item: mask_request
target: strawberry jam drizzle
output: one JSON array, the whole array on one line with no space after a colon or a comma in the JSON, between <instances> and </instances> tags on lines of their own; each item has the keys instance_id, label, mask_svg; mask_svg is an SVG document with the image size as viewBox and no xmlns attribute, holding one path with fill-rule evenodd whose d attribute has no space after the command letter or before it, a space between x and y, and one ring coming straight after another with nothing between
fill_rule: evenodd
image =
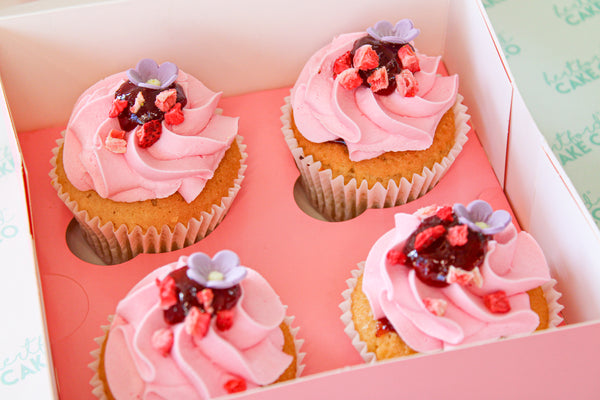
<instances>
[{"instance_id":1,"label":"strawberry jam drizzle","mask_svg":"<svg viewBox=\"0 0 600 400\"><path fill-rule=\"evenodd\" d=\"M130 81L125 81L115 93L115 99L124 100L128 101L128 106L118 115L118 119L121 129L127 132L133 129L138 125L142 125L153 120L163 121L165 113L159 109L155 104L156 96L164 90L172 89L176 89L177 93L177 97L176 102L181 104L182 109L187 103L187 99L184 94L183 89L179 84L174 83L163 89L155 89L140 87ZM137 95L141 92L145 101L138 111L135 113L130 112L130 107L134 105Z\"/></svg>"},{"instance_id":2,"label":"strawberry jam drizzle","mask_svg":"<svg viewBox=\"0 0 600 400\"><path fill-rule=\"evenodd\" d=\"M399 48L405 45L411 46L408 44L404 44L384 43L369 35L355 41L351 54L352 58L353 57L357 49L364 45L371 45L373 49L377 54L379 58L379 67L383 66L387 69L388 83L388 87L375 92L379 95L389 95L395 90L396 86L395 76L401 72L402 66L400 61L397 56ZM360 70L359 74L363 81L363 85L369 87L370 85L367 81L368 77L375 69L364 71Z\"/></svg>"},{"instance_id":3,"label":"strawberry jam drizzle","mask_svg":"<svg viewBox=\"0 0 600 400\"><path fill-rule=\"evenodd\" d=\"M188 268L187 266L173 271L168 275L175 279L177 303L164 311L164 318L167 323L174 324L184 321L185 317L192 307L198 307L200 310L205 311L203 305L198 301L197 294L206 288L188 277L186 272ZM226 289L211 289L214 296L212 303L213 315L222 310L229 310L235 306L241 295L241 288L239 284Z\"/></svg>"},{"instance_id":4,"label":"strawberry jam drizzle","mask_svg":"<svg viewBox=\"0 0 600 400\"><path fill-rule=\"evenodd\" d=\"M389 321L386 317L382 317L376 321L376 334L375 332L376 337L380 337L386 334L387 333L395 332L395 330Z\"/></svg>"},{"instance_id":5,"label":"strawberry jam drizzle","mask_svg":"<svg viewBox=\"0 0 600 400\"><path fill-rule=\"evenodd\" d=\"M489 237L479 232L469 229L467 243L461 246L452 246L446 236L449 228L460 224L457 217L453 214L451 219L444 221L436 215L426 218L406 241L403 251L407 258L404 265L415 269L418 278L423 282L431 286L440 287L447 286L446 277L451 266L468 271L480 266L483 262ZM415 250L415 241L418 234L426 229L442 225L447 233L439 237L426 247L419 250Z\"/></svg>"}]
</instances>

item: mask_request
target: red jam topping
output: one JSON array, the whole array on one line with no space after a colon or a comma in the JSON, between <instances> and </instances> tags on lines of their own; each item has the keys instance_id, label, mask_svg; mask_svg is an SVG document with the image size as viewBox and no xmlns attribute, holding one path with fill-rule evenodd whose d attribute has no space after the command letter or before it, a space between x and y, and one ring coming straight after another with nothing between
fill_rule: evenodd
<instances>
[{"instance_id":1,"label":"red jam topping","mask_svg":"<svg viewBox=\"0 0 600 400\"><path fill-rule=\"evenodd\" d=\"M386 42L382 42L369 35L355 41L350 57L353 59L357 51L364 45L370 45L372 49L378 58L378 64L373 68L365 70L359 69L358 73L362 80L362 84L368 87L372 87L368 80L370 76L381 67L385 68L386 72L385 76L387 80L387 85L381 83L379 79L370 79L378 83L374 89L375 93L382 95L390 95L395 89L397 84L395 78L403 68L402 64L398 56L398 50L404 46L412 46L409 44L397 44ZM380 69L378 76L383 75Z\"/></svg>"},{"instance_id":2,"label":"red jam topping","mask_svg":"<svg viewBox=\"0 0 600 400\"><path fill-rule=\"evenodd\" d=\"M386 317L385 317L378 319L376 322L376 337L379 337L385 335L386 333L395 332L395 330L389 321Z\"/></svg>"},{"instance_id":3,"label":"red jam topping","mask_svg":"<svg viewBox=\"0 0 600 400\"><path fill-rule=\"evenodd\" d=\"M166 322L170 324L182 323L192 307L196 307L205 312L216 315L223 310L229 310L233 308L241 296L241 289L240 285L236 285L230 288L224 289L210 289L213 294L209 309L206 310L200 299L204 298L204 295L197 295L207 288L188 277L186 272L188 268L187 266L171 272L168 276L174 278L177 302L164 311L164 317Z\"/></svg>"},{"instance_id":4,"label":"red jam topping","mask_svg":"<svg viewBox=\"0 0 600 400\"><path fill-rule=\"evenodd\" d=\"M449 232L455 232L452 228L460 225L457 217L453 214L451 218L444 214L429 217L422 221L418 228L409 236L402 251L406 257L404 265L415 269L417 277L423 282L431 286L443 287L448 285L447 278L450 267L460 268L465 271L470 271L482 264L484 259L487 246L488 236L469 229L464 244L458 246L453 235L448 235Z\"/></svg>"},{"instance_id":5,"label":"red jam topping","mask_svg":"<svg viewBox=\"0 0 600 400\"><path fill-rule=\"evenodd\" d=\"M128 106L121 109L117 116L121 129L128 132L138 126L154 120L163 121L165 112L160 110L155 103L158 95L165 90L176 89L176 103L180 104L182 109L187 104L187 100L184 94L182 87L178 84L174 83L164 89L153 89L138 86L130 81L125 81L115 93L115 99L127 101ZM144 100L142 104L137 107L136 100L140 92ZM111 110L111 114L116 110Z\"/></svg>"}]
</instances>

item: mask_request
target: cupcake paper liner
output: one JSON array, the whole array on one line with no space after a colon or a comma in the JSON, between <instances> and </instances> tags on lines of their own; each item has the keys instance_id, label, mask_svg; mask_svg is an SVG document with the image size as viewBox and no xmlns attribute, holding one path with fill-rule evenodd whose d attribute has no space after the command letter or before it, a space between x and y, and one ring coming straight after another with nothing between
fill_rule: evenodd
<instances>
[{"instance_id":1,"label":"cupcake paper liner","mask_svg":"<svg viewBox=\"0 0 600 400\"><path fill-rule=\"evenodd\" d=\"M411 182L403 177L398 185L393 179L388 182L387 188L378 182L369 190L367 181L362 181L359 186L356 180L352 179L345 185L343 175L334 176L330 169L321 170L321 161L314 162L312 155L305 156L302 148L298 146L291 127L292 109L289 95L285 99L285 104L281 109L282 132L301 175L301 182L308 196L315 207L325 218L335 221L342 221L356 217L368 208L383 208L397 206L416 199L424 195L436 185L454 161L468 139L467 134L471 128L467 123L470 117L466 112L467 107L462 104L463 97L459 94L453 109L455 116L455 144L446 157L440 163L435 163L432 169L425 167L421 174L414 174Z\"/></svg>"},{"instance_id":2,"label":"cupcake paper liner","mask_svg":"<svg viewBox=\"0 0 600 400\"><path fill-rule=\"evenodd\" d=\"M374 363L377 359L375 353L368 351L367 345L360 337L354 326L351 308L351 294L356 286L357 280L363 273L365 261L358 263L358 268L351 271L351 278L346 280L348 288L342 292L343 301L338 305L342 312L341 320L345 327L344 331L350 339L352 344L366 363ZM562 296L559 292L555 290L556 280L552 279L541 286L548 306L549 316L548 329L553 329L559 326L563 321L563 319L560 313L564 307L558 303L558 299Z\"/></svg>"},{"instance_id":3,"label":"cupcake paper liner","mask_svg":"<svg viewBox=\"0 0 600 400\"><path fill-rule=\"evenodd\" d=\"M140 253L155 253L166 252L181 249L197 242L212 232L225 216L240 189L247 165L246 145L242 143L243 138L237 134L236 139L242 156L238 176L234 181L234 186L229 189L228 196L222 198L219 205L213 204L211 212L202 212L199 217L190 219L186 226L179 222L173 230L166 224L161 227L149 227L145 233L139 225L129 232L126 225L115 226L112 222L108 222L103 225L98 217L91 218L86 210L80 209L78 203L70 199L68 193L64 192L57 180L56 169L56 158L60 147L64 142L64 137L57 140L57 147L52 150L54 155L50 161L53 167L49 174L53 186L57 191L58 195L71 211L82 229L83 235L88 243L103 261L109 265L121 263L131 259Z\"/></svg>"},{"instance_id":4,"label":"cupcake paper liner","mask_svg":"<svg viewBox=\"0 0 600 400\"><path fill-rule=\"evenodd\" d=\"M103 334L93 340L99 347L90 352L93 360L88 366L94 373L89 383L92 387L92 393L100 400L109 400L104 388L104 384L99 375L99 369L101 349L104 343L107 338L110 327L115 316L111 314L108 318L109 324L101 326ZM291 327L295 318L294 316L285 315L284 321L290 329L290 332L294 339L294 343L296 352L296 378L300 377L305 367L304 360L306 353L300 351L305 339L298 339L297 334L299 330L299 327Z\"/></svg>"}]
</instances>

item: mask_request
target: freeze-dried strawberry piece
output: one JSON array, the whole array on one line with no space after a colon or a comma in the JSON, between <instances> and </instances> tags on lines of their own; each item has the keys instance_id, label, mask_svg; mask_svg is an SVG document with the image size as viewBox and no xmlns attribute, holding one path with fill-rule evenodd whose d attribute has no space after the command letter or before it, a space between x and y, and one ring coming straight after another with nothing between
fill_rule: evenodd
<instances>
[{"instance_id":1,"label":"freeze-dried strawberry piece","mask_svg":"<svg viewBox=\"0 0 600 400\"><path fill-rule=\"evenodd\" d=\"M225 331L231 328L233 324L233 320L234 314L232 310L221 310L217 312L216 320L216 324L217 328L221 331Z\"/></svg>"},{"instance_id":2,"label":"freeze-dried strawberry piece","mask_svg":"<svg viewBox=\"0 0 600 400\"><path fill-rule=\"evenodd\" d=\"M443 316L447 309L448 304L446 300L437 298L422 298L423 302L427 310L433 314L437 316Z\"/></svg>"},{"instance_id":3,"label":"freeze-dried strawberry piece","mask_svg":"<svg viewBox=\"0 0 600 400\"><path fill-rule=\"evenodd\" d=\"M505 292L499 289L498 291L485 295L483 299L486 307L493 313L508 313L511 309L509 300Z\"/></svg>"},{"instance_id":4,"label":"freeze-dried strawberry piece","mask_svg":"<svg viewBox=\"0 0 600 400\"><path fill-rule=\"evenodd\" d=\"M360 47L355 51L352 62L354 67L364 71L370 70L378 67L379 63L379 57L371 45L365 44Z\"/></svg>"},{"instance_id":5,"label":"freeze-dried strawberry piece","mask_svg":"<svg viewBox=\"0 0 600 400\"><path fill-rule=\"evenodd\" d=\"M115 139L125 139L126 132L124 131L112 128L109 133L108 136Z\"/></svg>"},{"instance_id":6,"label":"freeze-dried strawberry piece","mask_svg":"<svg viewBox=\"0 0 600 400\"><path fill-rule=\"evenodd\" d=\"M418 58L416 54L410 45L405 45L400 48L397 53L403 69L407 69L413 73L420 71L420 67Z\"/></svg>"},{"instance_id":7,"label":"freeze-dried strawberry piece","mask_svg":"<svg viewBox=\"0 0 600 400\"><path fill-rule=\"evenodd\" d=\"M453 226L448 230L447 239L451 246L461 246L465 245L468 241L468 226L464 224L460 224L462 225L457 225Z\"/></svg>"},{"instance_id":8,"label":"freeze-dried strawberry piece","mask_svg":"<svg viewBox=\"0 0 600 400\"><path fill-rule=\"evenodd\" d=\"M397 84L396 89L401 96L408 97L413 97L417 95L418 89L418 82L410 70L404 68L395 78Z\"/></svg>"},{"instance_id":9,"label":"freeze-dried strawberry piece","mask_svg":"<svg viewBox=\"0 0 600 400\"><path fill-rule=\"evenodd\" d=\"M429 205L431 206L426 206L419 209L413 214L423 220L427 218L436 214L438 207L439 206L433 205Z\"/></svg>"},{"instance_id":10,"label":"freeze-dried strawberry piece","mask_svg":"<svg viewBox=\"0 0 600 400\"><path fill-rule=\"evenodd\" d=\"M418 233L415 239L414 248L418 251L422 250L426 248L431 245L434 241L443 235L446 231L444 226L440 225L437 225L426 229Z\"/></svg>"},{"instance_id":11,"label":"freeze-dried strawberry piece","mask_svg":"<svg viewBox=\"0 0 600 400\"><path fill-rule=\"evenodd\" d=\"M111 108L109 112L109 117L111 118L115 118L126 108L128 104L127 100L119 99L114 99L111 105Z\"/></svg>"},{"instance_id":12,"label":"freeze-dried strawberry piece","mask_svg":"<svg viewBox=\"0 0 600 400\"><path fill-rule=\"evenodd\" d=\"M178 303L177 302L176 283L174 278L168 275L162 281L157 278L156 281L156 285L158 286L159 290L160 305L161 309L165 310Z\"/></svg>"},{"instance_id":13,"label":"freeze-dried strawberry piece","mask_svg":"<svg viewBox=\"0 0 600 400\"><path fill-rule=\"evenodd\" d=\"M470 284L471 284L479 288L483 287L483 278L480 272L480 271L479 267L475 267L474 269L470 271L472 274L472 279Z\"/></svg>"},{"instance_id":14,"label":"freeze-dried strawberry piece","mask_svg":"<svg viewBox=\"0 0 600 400\"><path fill-rule=\"evenodd\" d=\"M345 70L352 67L352 62L351 51L348 51L336 59L334 63L333 68L334 77L336 76Z\"/></svg>"},{"instance_id":15,"label":"freeze-dried strawberry piece","mask_svg":"<svg viewBox=\"0 0 600 400\"><path fill-rule=\"evenodd\" d=\"M126 152L127 146L127 142L125 139L125 132L120 130L115 129L111 129L105 140L104 144L107 150L115 153L122 154Z\"/></svg>"},{"instance_id":16,"label":"freeze-dried strawberry piece","mask_svg":"<svg viewBox=\"0 0 600 400\"><path fill-rule=\"evenodd\" d=\"M130 112L134 114L139 111L140 108L144 105L145 101L145 99L142 93L143 92L138 92L138 93L135 100L134 105L130 107Z\"/></svg>"},{"instance_id":17,"label":"freeze-dried strawberry piece","mask_svg":"<svg viewBox=\"0 0 600 400\"><path fill-rule=\"evenodd\" d=\"M463 270L462 268L457 268L451 265L446 276L446 281L448 284L457 283L460 285L471 285L479 287L482 287L483 283L483 278L478 267L476 267L470 271Z\"/></svg>"},{"instance_id":18,"label":"freeze-dried strawberry piece","mask_svg":"<svg viewBox=\"0 0 600 400\"><path fill-rule=\"evenodd\" d=\"M406 256L402 251L398 250L390 250L386 255L386 260L388 264L393 265L400 265L405 263L406 261Z\"/></svg>"},{"instance_id":19,"label":"freeze-dried strawberry piece","mask_svg":"<svg viewBox=\"0 0 600 400\"><path fill-rule=\"evenodd\" d=\"M229 393L235 393L245 391L247 387L246 382L244 379L237 377L229 380L223 385L224 389Z\"/></svg>"},{"instance_id":20,"label":"freeze-dried strawberry piece","mask_svg":"<svg viewBox=\"0 0 600 400\"><path fill-rule=\"evenodd\" d=\"M210 325L211 315L207 313L203 312L197 307L191 307L184 321L185 327L186 332L190 335L199 338L203 338L207 333Z\"/></svg>"},{"instance_id":21,"label":"freeze-dried strawberry piece","mask_svg":"<svg viewBox=\"0 0 600 400\"><path fill-rule=\"evenodd\" d=\"M165 113L165 122L170 125L176 125L180 124L184 122L184 115L182 110L181 109L181 103L176 103L169 111Z\"/></svg>"},{"instance_id":22,"label":"freeze-dried strawberry piece","mask_svg":"<svg viewBox=\"0 0 600 400\"><path fill-rule=\"evenodd\" d=\"M449 222L453 220L453 214L452 207L448 206L443 206L437 210L436 214L440 219L444 221Z\"/></svg>"},{"instance_id":23,"label":"freeze-dried strawberry piece","mask_svg":"<svg viewBox=\"0 0 600 400\"><path fill-rule=\"evenodd\" d=\"M177 98L177 94L176 89L167 89L169 90L164 90L159 93L156 97L155 102L156 107L160 110L164 112L168 112L176 103Z\"/></svg>"},{"instance_id":24,"label":"freeze-dried strawberry piece","mask_svg":"<svg viewBox=\"0 0 600 400\"><path fill-rule=\"evenodd\" d=\"M370 87L373 92L377 92L387 88L389 84L387 71L385 67L380 67L371 73L367 79L367 81L370 85Z\"/></svg>"},{"instance_id":25,"label":"freeze-dried strawberry piece","mask_svg":"<svg viewBox=\"0 0 600 400\"><path fill-rule=\"evenodd\" d=\"M198 292L197 292L196 296L198 300L203 307L205 311L206 312L212 314L213 311L212 304L214 298L214 294L211 288L205 288Z\"/></svg>"},{"instance_id":26,"label":"freeze-dried strawberry piece","mask_svg":"<svg viewBox=\"0 0 600 400\"><path fill-rule=\"evenodd\" d=\"M348 68L338 75L339 82L342 87L349 90L352 90L360 86L363 82L356 68Z\"/></svg>"},{"instance_id":27,"label":"freeze-dried strawberry piece","mask_svg":"<svg viewBox=\"0 0 600 400\"><path fill-rule=\"evenodd\" d=\"M161 122L157 120L152 120L139 127L138 127L135 133L137 137L138 141L138 145L142 148L146 148L151 146L159 139L161 134L162 128Z\"/></svg>"},{"instance_id":28,"label":"freeze-dried strawberry piece","mask_svg":"<svg viewBox=\"0 0 600 400\"><path fill-rule=\"evenodd\" d=\"M151 339L151 343L152 347L160 352L162 356L166 356L170 351L172 347L174 340L174 334L170 329L166 328L162 328L154 332Z\"/></svg>"}]
</instances>

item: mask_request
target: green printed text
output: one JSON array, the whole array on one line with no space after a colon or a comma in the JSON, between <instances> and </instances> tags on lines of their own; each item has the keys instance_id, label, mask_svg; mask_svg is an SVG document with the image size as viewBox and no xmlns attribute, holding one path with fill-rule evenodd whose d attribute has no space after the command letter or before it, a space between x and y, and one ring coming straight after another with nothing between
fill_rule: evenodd
<instances>
[{"instance_id":1,"label":"green printed text","mask_svg":"<svg viewBox=\"0 0 600 400\"><path fill-rule=\"evenodd\" d=\"M600 80L600 54L591 54L588 59L578 59L567 61L563 70L557 73L553 73L543 72L543 78L545 83L556 90L559 94L566 94L571 93L581 87Z\"/></svg>"},{"instance_id":2,"label":"green printed text","mask_svg":"<svg viewBox=\"0 0 600 400\"><path fill-rule=\"evenodd\" d=\"M45 353L42 338L40 336L36 338L27 338L22 346L15 354L0 358L0 384L5 385L14 385L25 380L30 376L35 374L47 368L45 361Z\"/></svg>"},{"instance_id":3,"label":"green printed text","mask_svg":"<svg viewBox=\"0 0 600 400\"><path fill-rule=\"evenodd\" d=\"M567 23L567 24L575 26L588 21L593 17L600 15L600 0L577 0L565 5L560 5L554 4L553 6L554 14L559 18Z\"/></svg>"},{"instance_id":4,"label":"green printed text","mask_svg":"<svg viewBox=\"0 0 600 400\"><path fill-rule=\"evenodd\" d=\"M588 154L595 148L600 148L600 112L597 112L592 115L592 123L586 126L579 132L568 130L561 132L557 132L551 144L551 148L556 155L563 166Z\"/></svg>"}]
</instances>

